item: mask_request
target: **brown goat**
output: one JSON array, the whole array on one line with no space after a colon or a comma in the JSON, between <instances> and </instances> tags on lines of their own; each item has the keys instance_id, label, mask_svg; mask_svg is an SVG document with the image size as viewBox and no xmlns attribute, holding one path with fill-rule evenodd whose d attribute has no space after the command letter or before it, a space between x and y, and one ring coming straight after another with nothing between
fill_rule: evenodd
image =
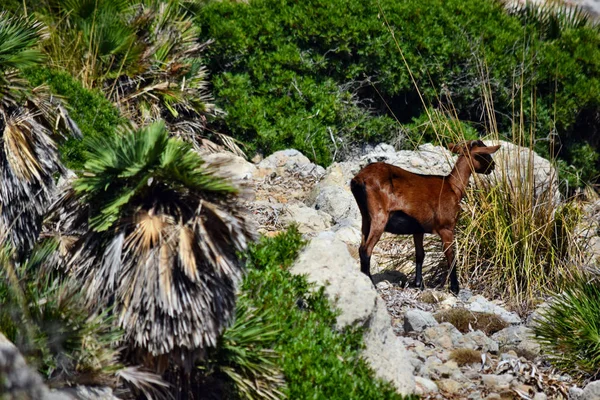
<instances>
[{"instance_id":1,"label":"brown goat","mask_svg":"<svg viewBox=\"0 0 600 400\"><path fill-rule=\"evenodd\" d=\"M359 250L361 265L361 271L370 277L370 260L373 249L384 231L396 234L413 234L416 257L416 271L415 286L422 288L422 267L425 254L423 246L424 233L437 233L443 241L443 250L448 263L451 291L458 295L459 287L454 259L453 243L455 226L460 208L460 203L473 170L478 173L489 174L494 170L495 165L491 155L499 149L500 145L487 147L483 142L477 140L464 143L460 145L451 144L447 147L459 156L454 167L448 176L425 175L415 174L398 167L380 162L367 165L351 180L351 189L362 215L362 240Z\"/></svg>"}]
</instances>

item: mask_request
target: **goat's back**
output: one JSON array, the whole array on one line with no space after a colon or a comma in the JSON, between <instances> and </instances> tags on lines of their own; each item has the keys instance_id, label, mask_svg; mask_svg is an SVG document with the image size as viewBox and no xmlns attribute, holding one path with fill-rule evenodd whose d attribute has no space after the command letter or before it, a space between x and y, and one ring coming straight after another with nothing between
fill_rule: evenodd
<instances>
[{"instance_id":1,"label":"goat's back","mask_svg":"<svg viewBox=\"0 0 600 400\"><path fill-rule=\"evenodd\" d=\"M413 173L396 166L381 162L366 165L351 181L351 189L362 212L366 213L383 212L387 214L396 211L401 211L421 221L430 221L438 219L440 212L450 211L449 215L454 214L454 201L447 202L450 197L456 197L447 182L447 177L436 175L425 175Z\"/></svg>"}]
</instances>

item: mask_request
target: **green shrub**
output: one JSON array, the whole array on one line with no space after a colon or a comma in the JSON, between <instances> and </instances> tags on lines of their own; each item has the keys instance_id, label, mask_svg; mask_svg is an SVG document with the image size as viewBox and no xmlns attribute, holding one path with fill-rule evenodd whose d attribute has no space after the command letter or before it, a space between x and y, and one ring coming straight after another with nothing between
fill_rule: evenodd
<instances>
[{"instance_id":1,"label":"green shrub","mask_svg":"<svg viewBox=\"0 0 600 400\"><path fill-rule=\"evenodd\" d=\"M600 314L600 285L596 278L582 277L577 277L565 287L563 292L554 296L550 303L549 307L544 309L533 327L536 340L540 343L545 352L555 366L572 375L585 375L597 378L600 368L600 326L597 321Z\"/></svg>"},{"instance_id":2,"label":"green shrub","mask_svg":"<svg viewBox=\"0 0 600 400\"><path fill-rule=\"evenodd\" d=\"M115 127L124 122L116 108L98 91L85 89L81 83L67 73L46 67L25 70L25 76L32 85L47 85L55 95L62 96L67 102L71 118L77 123L84 137L101 138L113 135ZM70 138L59 146L62 159L66 166L72 169L81 169L85 161L85 147L80 139Z\"/></svg>"},{"instance_id":3,"label":"green shrub","mask_svg":"<svg viewBox=\"0 0 600 400\"><path fill-rule=\"evenodd\" d=\"M336 149L355 142L390 140L398 131L391 116L408 125L409 133L424 134L410 121L422 115L426 106L455 109L457 118L482 133L490 122L483 110L485 101L491 102L499 132L509 137L515 120L522 120L526 131L535 132L535 139L545 139L557 132L562 146L557 152L584 179L593 175L594 158L579 159L569 148L577 143L588 142L596 152L600 144L594 137L600 108L600 33L587 23L563 23L549 33L548 22L508 15L501 2L490 0L381 1L376 3L364 0L312 0L301 2L286 0L257 0L249 3L226 1L209 3L199 11L198 22L202 28L202 39L216 39L207 52L218 104L229 113L217 128L249 142L255 150L270 151L289 146L297 147L314 160L323 163L330 162ZM537 140L535 149L545 154L551 154L549 140ZM486 100L481 94L484 88L491 93Z\"/></svg>"},{"instance_id":4,"label":"green shrub","mask_svg":"<svg viewBox=\"0 0 600 400\"><path fill-rule=\"evenodd\" d=\"M311 291L305 277L292 275L288 270L304 243L297 229L293 228L275 237L262 240L250 248L249 255L248 274L244 280L239 301L260 313L280 331L272 341L273 348L279 355L277 361L284 374L287 385L286 395L291 399L397 399L401 398L390 385L373 378L372 372L359 356L362 334L361 330L351 329L341 332L335 330L336 313L332 310L322 290Z\"/></svg>"}]
</instances>

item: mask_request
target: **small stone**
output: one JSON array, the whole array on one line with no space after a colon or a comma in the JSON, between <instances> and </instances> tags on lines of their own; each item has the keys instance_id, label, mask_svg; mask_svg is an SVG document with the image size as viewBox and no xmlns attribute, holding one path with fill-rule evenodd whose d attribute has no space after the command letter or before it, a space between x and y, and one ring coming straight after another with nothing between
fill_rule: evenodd
<instances>
[{"instance_id":1,"label":"small stone","mask_svg":"<svg viewBox=\"0 0 600 400\"><path fill-rule=\"evenodd\" d=\"M437 382L437 384L440 390L451 394L455 394L459 392L464 385L452 379L441 379L441 380Z\"/></svg>"},{"instance_id":2,"label":"small stone","mask_svg":"<svg viewBox=\"0 0 600 400\"><path fill-rule=\"evenodd\" d=\"M428 393L436 393L439 391L438 386L436 383L429 379L418 376L415 377L416 389L416 394L421 396Z\"/></svg>"},{"instance_id":3,"label":"small stone","mask_svg":"<svg viewBox=\"0 0 600 400\"><path fill-rule=\"evenodd\" d=\"M510 384L514 378L512 375L508 374L502 375L486 374L482 374L481 377L483 384L488 388L492 390L507 390L510 388Z\"/></svg>"},{"instance_id":4,"label":"small stone","mask_svg":"<svg viewBox=\"0 0 600 400\"><path fill-rule=\"evenodd\" d=\"M534 395L533 400L547 400L547 396L546 394L542 392L539 392Z\"/></svg>"},{"instance_id":5,"label":"small stone","mask_svg":"<svg viewBox=\"0 0 600 400\"><path fill-rule=\"evenodd\" d=\"M500 355L500 360L503 361L508 361L512 360L517 359L519 358L515 351L513 350L509 350L509 351Z\"/></svg>"},{"instance_id":6,"label":"small stone","mask_svg":"<svg viewBox=\"0 0 600 400\"><path fill-rule=\"evenodd\" d=\"M423 336L426 341L445 349L451 349L456 346L461 346L464 342L463 335L452 324L445 322L436 326L430 327L423 332Z\"/></svg>"},{"instance_id":7,"label":"small stone","mask_svg":"<svg viewBox=\"0 0 600 400\"><path fill-rule=\"evenodd\" d=\"M502 399L501 395L497 393L489 393L487 397L486 396L486 400L498 400Z\"/></svg>"},{"instance_id":8,"label":"small stone","mask_svg":"<svg viewBox=\"0 0 600 400\"><path fill-rule=\"evenodd\" d=\"M405 313L404 322L404 328L405 332L412 332L410 331L420 332L429 327L435 326L439 325L431 313L424 311L415 309L411 309Z\"/></svg>"},{"instance_id":9,"label":"small stone","mask_svg":"<svg viewBox=\"0 0 600 400\"><path fill-rule=\"evenodd\" d=\"M472 291L469 289L464 288L460 290L458 297L459 300L463 302L467 302L473 295Z\"/></svg>"},{"instance_id":10,"label":"small stone","mask_svg":"<svg viewBox=\"0 0 600 400\"><path fill-rule=\"evenodd\" d=\"M489 338L482 331L478 330L473 332L470 332L464 335L465 340L471 340L475 345L475 350L480 350L484 352L489 352L495 354L499 351L499 346L497 342Z\"/></svg>"}]
</instances>

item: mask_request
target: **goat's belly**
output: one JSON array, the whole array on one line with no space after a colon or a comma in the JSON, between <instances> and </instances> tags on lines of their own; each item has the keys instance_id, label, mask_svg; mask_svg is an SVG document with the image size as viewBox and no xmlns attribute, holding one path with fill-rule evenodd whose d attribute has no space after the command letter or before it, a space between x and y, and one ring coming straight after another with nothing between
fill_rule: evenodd
<instances>
[{"instance_id":1,"label":"goat's belly","mask_svg":"<svg viewBox=\"0 0 600 400\"><path fill-rule=\"evenodd\" d=\"M390 233L397 234L431 233L432 232L430 227L424 226L416 219L408 215L402 211L396 211L391 214L385 227L385 231Z\"/></svg>"}]
</instances>

